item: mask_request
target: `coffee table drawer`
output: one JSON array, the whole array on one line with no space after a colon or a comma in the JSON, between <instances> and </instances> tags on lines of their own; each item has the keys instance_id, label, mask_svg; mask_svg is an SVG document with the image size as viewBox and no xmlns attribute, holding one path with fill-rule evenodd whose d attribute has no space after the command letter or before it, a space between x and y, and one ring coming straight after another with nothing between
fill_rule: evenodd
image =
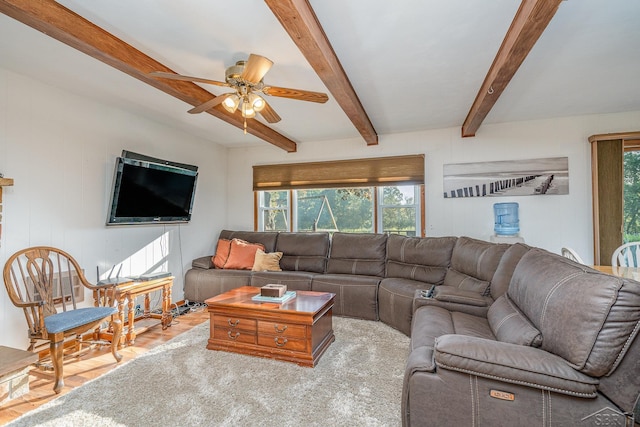
<instances>
[{"instance_id":1,"label":"coffee table drawer","mask_svg":"<svg viewBox=\"0 0 640 427\"><path fill-rule=\"evenodd\" d=\"M272 335L285 336L288 338L306 338L306 327L303 325L291 324L276 322L258 321L258 335Z\"/></svg>"},{"instance_id":2,"label":"coffee table drawer","mask_svg":"<svg viewBox=\"0 0 640 427\"><path fill-rule=\"evenodd\" d=\"M214 339L221 340L237 342L256 344L256 335L250 332L240 330L232 328L214 328Z\"/></svg>"},{"instance_id":3,"label":"coffee table drawer","mask_svg":"<svg viewBox=\"0 0 640 427\"><path fill-rule=\"evenodd\" d=\"M223 316L216 315L214 318L214 328L227 329L231 328L239 330L253 332L255 335L256 329L256 320L238 317Z\"/></svg>"},{"instance_id":4,"label":"coffee table drawer","mask_svg":"<svg viewBox=\"0 0 640 427\"><path fill-rule=\"evenodd\" d=\"M293 339L281 336L266 336L258 335L258 345L265 347L267 347L293 351L304 352L307 350L306 345L306 340L302 339Z\"/></svg>"}]
</instances>

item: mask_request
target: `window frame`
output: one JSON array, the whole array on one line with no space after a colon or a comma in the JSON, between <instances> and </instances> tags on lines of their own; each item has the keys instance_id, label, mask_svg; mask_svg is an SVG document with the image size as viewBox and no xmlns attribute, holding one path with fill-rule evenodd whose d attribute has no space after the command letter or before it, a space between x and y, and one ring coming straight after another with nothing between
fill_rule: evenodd
<instances>
[{"instance_id":1,"label":"window frame","mask_svg":"<svg viewBox=\"0 0 640 427\"><path fill-rule=\"evenodd\" d=\"M423 226L422 215L424 204L422 201L422 192L419 185L403 185L399 184L394 187L406 187L413 186L413 198L414 202L410 205L408 204L404 205L400 204L384 204L384 188L393 186L384 186L376 187L377 197L379 203L376 203L376 209L377 213L376 218L376 230L381 230L378 232L384 232L383 225L384 217L383 212L385 208L409 208L413 207L415 210L415 222L414 224L416 232L416 236L423 236Z\"/></svg>"},{"instance_id":2,"label":"window frame","mask_svg":"<svg viewBox=\"0 0 640 427\"><path fill-rule=\"evenodd\" d=\"M272 190L268 192L286 192L287 196L286 207L274 207L272 208L264 206L264 195L265 191L254 192L255 195L254 200L254 209L255 213L254 218L254 230L259 231L264 230L264 213L267 211L285 210L284 216L287 224L288 231L291 231L292 226L291 201L292 199L290 190Z\"/></svg>"},{"instance_id":3,"label":"window frame","mask_svg":"<svg viewBox=\"0 0 640 427\"><path fill-rule=\"evenodd\" d=\"M416 212L415 218L416 236L421 237L425 237L425 197L424 184L394 184L396 185L374 186L370 186L373 197L372 222L375 233L382 233L383 208L396 208L400 207L407 208L413 207ZM297 190L260 190L254 192L254 231L264 231L264 211L270 210L283 209L281 208L266 208L263 206L264 202L264 193L274 191L287 191L286 215L288 222L288 231L298 232L297 208L298 204L297 197ZM383 192L385 187L391 187L393 186L413 186L414 190L414 203L410 205L387 205L383 204ZM340 188L351 188L349 187L332 187L326 187L327 189Z\"/></svg>"},{"instance_id":4,"label":"window frame","mask_svg":"<svg viewBox=\"0 0 640 427\"><path fill-rule=\"evenodd\" d=\"M294 196L294 190L351 188L367 187L372 189L373 205L372 225L376 234L382 228L380 220L383 216L379 203L379 187L398 186L412 186L419 188L415 193L415 199L419 201L413 205L416 210L416 235L425 236L425 154L413 154L396 156L299 163L253 165L254 215L254 230L264 229L264 209L259 200L261 192L289 190L288 196L289 230L297 230L297 200Z\"/></svg>"}]
</instances>

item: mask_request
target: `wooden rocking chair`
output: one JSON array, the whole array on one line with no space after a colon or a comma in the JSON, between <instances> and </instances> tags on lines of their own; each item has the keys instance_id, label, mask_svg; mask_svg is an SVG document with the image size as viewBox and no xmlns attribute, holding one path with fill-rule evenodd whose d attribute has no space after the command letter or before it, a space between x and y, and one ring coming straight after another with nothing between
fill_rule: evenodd
<instances>
[{"instance_id":1,"label":"wooden rocking chair","mask_svg":"<svg viewBox=\"0 0 640 427\"><path fill-rule=\"evenodd\" d=\"M84 343L96 344L96 341L84 341L82 335L99 328L102 322L110 321L113 332L113 338L110 344L112 353L118 363L122 358L117 350L122 330L122 323L117 309L110 304L115 284L95 285L89 283L76 260L64 251L51 247L42 246L24 249L12 255L6 262L3 272L3 279L10 298L14 305L23 309L27 322L30 341L29 351L38 352L43 341L49 341L49 353L55 376L54 392L59 393L64 385L63 376L63 358L65 351L65 340L69 337L74 337L75 343L72 354L78 357ZM93 291L97 306L77 308L77 300L82 300L85 287ZM47 356L40 352L40 366L45 366ZM102 345L107 342L97 342Z\"/></svg>"}]
</instances>

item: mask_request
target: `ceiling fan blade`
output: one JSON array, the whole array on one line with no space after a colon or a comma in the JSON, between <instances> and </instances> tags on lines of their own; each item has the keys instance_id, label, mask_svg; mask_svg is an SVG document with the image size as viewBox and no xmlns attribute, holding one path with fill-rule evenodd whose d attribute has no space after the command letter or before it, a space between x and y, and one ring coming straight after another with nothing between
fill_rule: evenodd
<instances>
[{"instance_id":1,"label":"ceiling fan blade","mask_svg":"<svg viewBox=\"0 0 640 427\"><path fill-rule=\"evenodd\" d=\"M208 110L214 107L224 101L232 93L227 93L218 96L206 102L195 107L188 111L188 113L195 114L203 112Z\"/></svg>"},{"instance_id":2,"label":"ceiling fan blade","mask_svg":"<svg viewBox=\"0 0 640 427\"><path fill-rule=\"evenodd\" d=\"M259 114L261 114L265 120L269 123L275 123L280 122L281 118L269 104L265 100L265 107L261 110Z\"/></svg>"},{"instance_id":3,"label":"ceiling fan blade","mask_svg":"<svg viewBox=\"0 0 640 427\"><path fill-rule=\"evenodd\" d=\"M204 83L220 86L230 87L229 83L207 79L189 76L187 76L171 73L166 72L162 72L156 71L158 72L151 72L147 74L151 76L175 80L188 81Z\"/></svg>"},{"instance_id":4,"label":"ceiling fan blade","mask_svg":"<svg viewBox=\"0 0 640 427\"><path fill-rule=\"evenodd\" d=\"M324 103L328 101L328 95L324 93L309 91L294 89L278 87L269 86L265 86L262 90L263 94L274 96L300 100L320 103Z\"/></svg>"},{"instance_id":5,"label":"ceiling fan blade","mask_svg":"<svg viewBox=\"0 0 640 427\"><path fill-rule=\"evenodd\" d=\"M241 77L244 80L256 84L262 80L264 76L269 70L273 64L273 62L267 58L259 55L254 54L250 54L250 55L244 67Z\"/></svg>"}]
</instances>

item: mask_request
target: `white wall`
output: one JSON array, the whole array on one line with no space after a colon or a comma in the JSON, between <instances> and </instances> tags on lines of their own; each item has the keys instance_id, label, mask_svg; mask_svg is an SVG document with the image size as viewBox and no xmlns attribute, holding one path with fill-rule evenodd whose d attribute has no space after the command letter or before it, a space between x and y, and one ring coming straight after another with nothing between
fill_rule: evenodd
<instances>
[{"instance_id":1,"label":"white wall","mask_svg":"<svg viewBox=\"0 0 640 427\"><path fill-rule=\"evenodd\" d=\"M593 261L592 240L590 146L588 139L589 135L614 132L637 131L640 123L640 112L592 116L489 125L483 125L474 138L460 138L460 127L439 130L381 136L378 146L367 147L362 139L300 143L296 153L286 153L271 146L229 149L228 206L229 229L253 229L252 165L389 156L405 154L425 154L426 200L426 231L428 236L463 235L488 240L493 233L493 203L514 201L519 203L521 235L527 243L558 253L563 245L573 247L588 264ZM568 195L564 195L444 199L443 194L443 165L450 163L527 159L565 156L569 158L570 189Z\"/></svg>"},{"instance_id":2,"label":"white wall","mask_svg":"<svg viewBox=\"0 0 640 427\"><path fill-rule=\"evenodd\" d=\"M160 262L161 268L174 274L173 302L183 299L183 277L192 259L212 252L219 231L226 225L226 210L221 202L226 199L226 166L227 150L219 145L193 137L158 123L86 99L5 70L0 69L0 172L16 181L13 187L4 187L0 255L0 267L14 251L33 245L49 245L62 248L72 254L82 265L90 281L96 281L96 265L103 272L114 265L124 262L122 274L141 274ZM199 166L199 175L192 220L189 224L105 227L116 156L124 149L156 157ZM0 345L27 348L26 325L22 311L14 307L3 289L0 293ZM91 294L84 299L91 304Z\"/></svg>"}]
</instances>

